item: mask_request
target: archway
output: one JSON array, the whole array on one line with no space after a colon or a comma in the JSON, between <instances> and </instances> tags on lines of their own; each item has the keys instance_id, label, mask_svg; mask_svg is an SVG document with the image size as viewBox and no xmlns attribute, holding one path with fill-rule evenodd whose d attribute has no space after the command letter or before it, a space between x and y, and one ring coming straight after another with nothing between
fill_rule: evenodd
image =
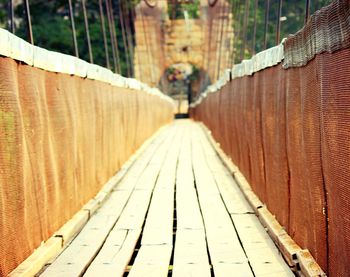
<instances>
[{"instance_id":1,"label":"archway","mask_svg":"<svg viewBox=\"0 0 350 277\"><path fill-rule=\"evenodd\" d=\"M160 81L159 86L163 92L173 98L176 103L176 114L187 114L189 103L200 93L202 82L208 74L200 68L193 64L184 62L183 62L173 64L166 68Z\"/></svg>"}]
</instances>

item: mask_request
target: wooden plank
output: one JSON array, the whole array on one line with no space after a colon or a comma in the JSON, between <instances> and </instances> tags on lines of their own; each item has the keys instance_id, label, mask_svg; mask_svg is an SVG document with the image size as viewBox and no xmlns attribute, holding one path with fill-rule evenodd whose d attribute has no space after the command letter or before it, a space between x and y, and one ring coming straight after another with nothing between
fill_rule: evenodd
<instances>
[{"instance_id":1,"label":"wooden plank","mask_svg":"<svg viewBox=\"0 0 350 277\"><path fill-rule=\"evenodd\" d=\"M240 264L243 271L244 267L246 276L253 276L249 267L247 267L247 258L240 244L230 217L222 200L214 178L203 153L202 141L203 137L198 126L194 126L192 138L192 156L193 168L196 182L200 205L206 230L209 252L214 269L219 276L228 276L232 275L235 266Z\"/></svg>"},{"instance_id":2,"label":"wooden plank","mask_svg":"<svg viewBox=\"0 0 350 277\"><path fill-rule=\"evenodd\" d=\"M7 276L14 277L18 276L25 277L29 277L33 276L40 271L42 267L46 264L46 262L55 257L62 246L63 242L61 237L52 237L46 241L44 245L40 247L30 256L18 267Z\"/></svg>"},{"instance_id":3,"label":"wooden plank","mask_svg":"<svg viewBox=\"0 0 350 277\"><path fill-rule=\"evenodd\" d=\"M150 162L150 161L154 156L162 145L166 143L166 138L168 138L170 134L174 132L174 128L169 127L166 131L162 132L159 137L155 140L151 142L147 149L145 149L143 154L138 157L138 159L129 170L127 174L127 178L123 179L123 182L120 182L113 190L127 190L132 191L140 176Z\"/></svg>"},{"instance_id":4,"label":"wooden plank","mask_svg":"<svg viewBox=\"0 0 350 277\"><path fill-rule=\"evenodd\" d=\"M132 256L135 247L141 232L141 228L136 230L112 230L102 248L99 253L90 265L84 275L84 276L88 277L103 276L123 276L126 268Z\"/></svg>"},{"instance_id":5,"label":"wooden plank","mask_svg":"<svg viewBox=\"0 0 350 277\"><path fill-rule=\"evenodd\" d=\"M156 145L160 145L164 140L166 136L167 131L171 128L170 125L167 125L162 127L154 134L143 143L139 149L137 149L135 153L125 162L117 173L103 186L102 190L108 194L123 180L127 173L130 173L132 168L137 168L140 163L141 165L143 161L150 158L147 154L150 153L154 153L156 149ZM140 174L135 174L138 175Z\"/></svg>"},{"instance_id":6,"label":"wooden plank","mask_svg":"<svg viewBox=\"0 0 350 277\"><path fill-rule=\"evenodd\" d=\"M173 221L173 212L174 192L170 190L161 189L163 190L159 190L153 195L151 205L148 214L145 226L143 233L141 244L144 245L160 245L165 244L172 245ZM175 179L172 181L175 182Z\"/></svg>"},{"instance_id":7,"label":"wooden plank","mask_svg":"<svg viewBox=\"0 0 350 277\"><path fill-rule=\"evenodd\" d=\"M148 165L147 168L142 174L135 186L135 190L132 194L129 201L126 206L121 216L116 225L115 229L137 229L141 228L144 222L145 218L149 205L152 194L154 188L160 171L164 160L173 141L172 133L167 141L159 150L156 155L152 157L152 159Z\"/></svg>"},{"instance_id":8,"label":"wooden plank","mask_svg":"<svg viewBox=\"0 0 350 277\"><path fill-rule=\"evenodd\" d=\"M129 276L167 276L172 251L173 221L174 196L176 169L178 156L181 143L182 131L180 129L171 145L169 145L169 149L165 158L162 163L158 178L155 185L143 232L140 248L130 272Z\"/></svg>"},{"instance_id":9,"label":"wooden plank","mask_svg":"<svg viewBox=\"0 0 350 277\"><path fill-rule=\"evenodd\" d=\"M147 146L152 143L159 144L164 138L166 127L164 127L144 143L137 151L122 167L120 171L107 182L96 197L90 200L87 204L83 206L82 210L75 214L71 220L70 220L59 230L32 254L13 271L11 276L33 276L39 272L43 267L47 263L62 251L62 247L70 241L84 226L87 221L97 210L117 183L122 179L139 156L147 149L148 150L152 148ZM153 152L157 149L154 147Z\"/></svg>"},{"instance_id":10,"label":"wooden plank","mask_svg":"<svg viewBox=\"0 0 350 277\"><path fill-rule=\"evenodd\" d=\"M139 229L142 227L144 220L148 207L152 192L151 190L143 190L139 191L134 191L131 196L114 229L127 230Z\"/></svg>"},{"instance_id":11,"label":"wooden plank","mask_svg":"<svg viewBox=\"0 0 350 277\"><path fill-rule=\"evenodd\" d=\"M179 159L177 172L176 183L176 194L177 216L177 230L190 229L199 229L204 230L203 221L196 192L193 173L192 167L191 144L190 131L191 125L189 122L186 126L186 131L184 136L184 140Z\"/></svg>"},{"instance_id":12,"label":"wooden plank","mask_svg":"<svg viewBox=\"0 0 350 277\"><path fill-rule=\"evenodd\" d=\"M89 211L83 210L81 210L78 212L66 223L53 235L57 237L62 237L63 242L63 246L64 245L70 240L78 233L82 230L89 218Z\"/></svg>"},{"instance_id":13,"label":"wooden plank","mask_svg":"<svg viewBox=\"0 0 350 277\"><path fill-rule=\"evenodd\" d=\"M253 212L252 208L246 209L243 207L249 207L249 205L242 194L237 187L233 189L236 185L233 179L224 167L222 163L217 156L203 132L200 137L207 162L209 166L227 208L231 212L231 216L240 239L255 276L278 273L282 276L293 276L293 274L280 255L277 248L255 215L249 213ZM231 201L237 201L242 209L236 209L231 203Z\"/></svg>"},{"instance_id":14,"label":"wooden plank","mask_svg":"<svg viewBox=\"0 0 350 277\"><path fill-rule=\"evenodd\" d=\"M325 277L326 275L325 273L317 263L311 254L308 250L303 250L297 253L297 255L302 274L307 277Z\"/></svg>"},{"instance_id":15,"label":"wooden plank","mask_svg":"<svg viewBox=\"0 0 350 277\"><path fill-rule=\"evenodd\" d=\"M142 226L149 206L149 202L163 161L172 143L176 129L173 128L173 131L168 133L168 136L166 140L158 149L156 155L153 155L147 166L146 170L142 172L134 187L135 187L119 219L108 237L107 237L106 241L94 260L89 267L86 273L90 276L100 275L102 271L103 275L122 276L126 267L130 260L140 235ZM123 233L119 232L128 232L124 242L121 247L120 239ZM120 192L124 190L118 190L115 192Z\"/></svg>"},{"instance_id":16,"label":"wooden plank","mask_svg":"<svg viewBox=\"0 0 350 277\"><path fill-rule=\"evenodd\" d=\"M111 196L99 210L92 217L85 226L84 228L65 250L43 273L42 276L79 276L86 268L99 250L108 234L114 225L126 202L129 196L127 192L123 191L116 191Z\"/></svg>"},{"instance_id":17,"label":"wooden plank","mask_svg":"<svg viewBox=\"0 0 350 277\"><path fill-rule=\"evenodd\" d=\"M217 277L221 277L234 276L245 277L254 276L249 266L248 262L239 262L235 263L213 263L214 275Z\"/></svg>"},{"instance_id":18,"label":"wooden plank","mask_svg":"<svg viewBox=\"0 0 350 277\"><path fill-rule=\"evenodd\" d=\"M215 276L218 277L234 276L245 277L254 276L249 266L248 262L239 262L235 263L213 263L214 273Z\"/></svg>"},{"instance_id":19,"label":"wooden plank","mask_svg":"<svg viewBox=\"0 0 350 277\"><path fill-rule=\"evenodd\" d=\"M270 246L256 249L247 249L247 254L249 258L250 263L256 276L263 276L278 273L282 274L279 276L288 276L292 277L294 275L290 269L283 260L282 256L274 249Z\"/></svg>"},{"instance_id":20,"label":"wooden plank","mask_svg":"<svg viewBox=\"0 0 350 277\"><path fill-rule=\"evenodd\" d=\"M266 247L270 245L278 252L278 251L273 242L264 228L259 221L256 215L248 214L241 214L239 215L231 215L233 221L241 241L243 245L244 249L255 249L262 248Z\"/></svg>"},{"instance_id":21,"label":"wooden plank","mask_svg":"<svg viewBox=\"0 0 350 277\"><path fill-rule=\"evenodd\" d=\"M224 201L227 209L231 214L236 214L255 213L251 207L238 187L230 172L228 170L222 163L220 159L210 143L207 139L204 134L201 134L204 153L205 153L206 160L216 182L217 186Z\"/></svg>"},{"instance_id":22,"label":"wooden plank","mask_svg":"<svg viewBox=\"0 0 350 277\"><path fill-rule=\"evenodd\" d=\"M172 129L168 134L164 142L161 138L145 155L147 158L141 159L141 166L136 164L136 169L131 169L131 173L127 175L123 181L129 184L132 187L124 190L115 190L104 204L90 220L85 227L60 256L44 271L43 276L79 276L89 265L102 246L107 236L116 222L128 201L133 187L137 187L137 183L130 183L130 178L132 182L141 179L144 175L144 168L154 159L154 153L158 153L167 149L168 143L172 141L170 136L174 134L176 130ZM140 191L140 195L137 193L132 194L133 198L137 201L145 198L144 195L147 191ZM136 224L133 229L139 229ZM147 203L145 207L147 211ZM141 223L142 226L143 217Z\"/></svg>"},{"instance_id":23,"label":"wooden plank","mask_svg":"<svg viewBox=\"0 0 350 277\"><path fill-rule=\"evenodd\" d=\"M290 237L285 230L279 223L276 219L265 206L258 210L258 216L260 221L267 230L270 236L275 242L279 247L280 250L283 254L286 260L290 266L295 266L296 262L297 253L301 251L301 249Z\"/></svg>"},{"instance_id":24,"label":"wooden plank","mask_svg":"<svg viewBox=\"0 0 350 277\"><path fill-rule=\"evenodd\" d=\"M164 137L162 143L150 146L154 151L147 151L133 166L105 203L91 219L83 230L72 243L74 248L68 247L56 261L60 259L65 268L55 271L44 271L49 276L78 276L83 273L87 276L123 276L136 247L147 214L140 248L130 272L130 276L167 276L169 268L169 263L172 251L172 241L174 186L176 178L176 201L177 227L174 254L173 276L211 276L208 252L216 276L254 276L248 261L248 257L255 276L293 276L265 231L247 204L230 175L216 155L200 128L190 121L181 121L173 125Z\"/></svg>"},{"instance_id":25,"label":"wooden plank","mask_svg":"<svg viewBox=\"0 0 350 277\"><path fill-rule=\"evenodd\" d=\"M145 276L154 277L167 276L172 250L172 245L143 245L140 250L136 258L134 263L128 276L132 277L139 276Z\"/></svg>"},{"instance_id":26,"label":"wooden plank","mask_svg":"<svg viewBox=\"0 0 350 277\"><path fill-rule=\"evenodd\" d=\"M204 230L204 227L201 212L200 210L196 192L194 188L185 190L187 192L179 192L179 189L177 189L176 197L177 205L177 230L190 229L194 230L199 229Z\"/></svg>"},{"instance_id":27,"label":"wooden plank","mask_svg":"<svg viewBox=\"0 0 350 277\"><path fill-rule=\"evenodd\" d=\"M200 124L200 127L205 135L207 139L218 154L221 160L225 165L226 167L234 177L234 178L240 189L243 193L248 202L253 209L254 209L255 213L257 213L258 209L263 206L263 204L260 200L255 194L252 190L249 184L245 178L241 173L237 167L237 166L233 164L232 160L226 155L220 147L220 145L215 141L211 135L211 132L202 124Z\"/></svg>"},{"instance_id":28,"label":"wooden plank","mask_svg":"<svg viewBox=\"0 0 350 277\"><path fill-rule=\"evenodd\" d=\"M181 146L183 131L179 129L178 133L169 151L161 169L159 175L153 194L144 229L141 244L144 245L158 245L167 244L172 245L173 223L174 196L176 172L178 157Z\"/></svg>"},{"instance_id":29,"label":"wooden plank","mask_svg":"<svg viewBox=\"0 0 350 277\"><path fill-rule=\"evenodd\" d=\"M255 215L247 214L240 215L232 215L232 218L236 227L237 231L253 270L256 276L278 273L284 272L282 276L294 276L294 275L283 259L274 243Z\"/></svg>"},{"instance_id":30,"label":"wooden plank","mask_svg":"<svg viewBox=\"0 0 350 277\"><path fill-rule=\"evenodd\" d=\"M173 272L172 276L176 277L191 276L211 277L209 260L208 256L206 238L203 221L195 188L194 179L192 168L191 145L190 131L191 123L187 123L182 147L180 153L177 172L176 191L177 221L177 227L175 245Z\"/></svg>"},{"instance_id":31,"label":"wooden plank","mask_svg":"<svg viewBox=\"0 0 350 277\"><path fill-rule=\"evenodd\" d=\"M175 255L174 257L175 263L184 264L206 264L209 268L209 261L207 253L205 233L201 230L178 230L176 234L176 238Z\"/></svg>"},{"instance_id":32,"label":"wooden plank","mask_svg":"<svg viewBox=\"0 0 350 277\"><path fill-rule=\"evenodd\" d=\"M206 240L204 230L188 230L178 230L176 234L176 239L174 256L173 277L192 276L211 276L210 272L210 268L207 250Z\"/></svg>"}]
</instances>

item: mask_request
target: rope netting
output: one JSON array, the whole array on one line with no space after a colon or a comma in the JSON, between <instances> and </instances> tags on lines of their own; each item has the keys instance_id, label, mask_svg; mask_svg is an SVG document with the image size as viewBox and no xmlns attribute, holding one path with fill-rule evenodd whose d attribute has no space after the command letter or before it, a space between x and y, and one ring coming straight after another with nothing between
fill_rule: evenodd
<instances>
[{"instance_id":1,"label":"rope netting","mask_svg":"<svg viewBox=\"0 0 350 277\"><path fill-rule=\"evenodd\" d=\"M49 72L19 63L9 58L0 58L0 239L0 276L5 276L25 259L67 221L87 202L94 197L104 184L121 166L136 149L161 126L172 120L173 114L173 107L171 103L151 94L126 88L119 88L103 82L60 73Z\"/></svg>"},{"instance_id":2,"label":"rope netting","mask_svg":"<svg viewBox=\"0 0 350 277\"><path fill-rule=\"evenodd\" d=\"M301 32L287 39L284 45L285 51L284 66L290 69L284 69L282 63L255 73L251 76L238 77L229 82L216 93L211 93L191 109L192 117L205 123L226 152L240 169L256 193L292 237L301 247L309 249L320 266L331 276L349 276L350 252L350 189L349 185L350 175L350 73L349 66L350 50L348 46L349 10L349 1L339 0L313 15Z\"/></svg>"}]
</instances>

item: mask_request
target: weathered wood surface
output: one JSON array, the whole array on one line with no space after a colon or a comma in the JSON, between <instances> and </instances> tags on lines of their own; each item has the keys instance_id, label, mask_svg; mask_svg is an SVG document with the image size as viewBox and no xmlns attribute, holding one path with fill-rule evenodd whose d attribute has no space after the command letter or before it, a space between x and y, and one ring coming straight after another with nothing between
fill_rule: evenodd
<instances>
[{"instance_id":1,"label":"weathered wood surface","mask_svg":"<svg viewBox=\"0 0 350 277\"><path fill-rule=\"evenodd\" d=\"M177 121L158 139L148 147L140 158L132 166L101 208L94 214L83 229L65 250L46 269L41 275L45 276L186 276L226 276L294 276L247 202L228 171L221 162L202 130L197 124L189 120Z\"/></svg>"}]
</instances>

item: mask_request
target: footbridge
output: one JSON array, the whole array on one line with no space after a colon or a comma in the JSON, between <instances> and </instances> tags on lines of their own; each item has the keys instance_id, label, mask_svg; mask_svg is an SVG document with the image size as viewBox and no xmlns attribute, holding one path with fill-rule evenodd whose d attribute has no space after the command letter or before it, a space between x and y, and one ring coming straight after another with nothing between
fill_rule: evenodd
<instances>
[{"instance_id":1,"label":"footbridge","mask_svg":"<svg viewBox=\"0 0 350 277\"><path fill-rule=\"evenodd\" d=\"M170 1L162 0L122 1L117 0L81 1L11 1L0 6L9 13L0 27L0 276L179 276L256 276L350 276L350 4L348 0L321 1L295 1L295 12L290 3L279 1L217 0ZM69 40L64 34L69 29Z\"/></svg>"}]
</instances>

